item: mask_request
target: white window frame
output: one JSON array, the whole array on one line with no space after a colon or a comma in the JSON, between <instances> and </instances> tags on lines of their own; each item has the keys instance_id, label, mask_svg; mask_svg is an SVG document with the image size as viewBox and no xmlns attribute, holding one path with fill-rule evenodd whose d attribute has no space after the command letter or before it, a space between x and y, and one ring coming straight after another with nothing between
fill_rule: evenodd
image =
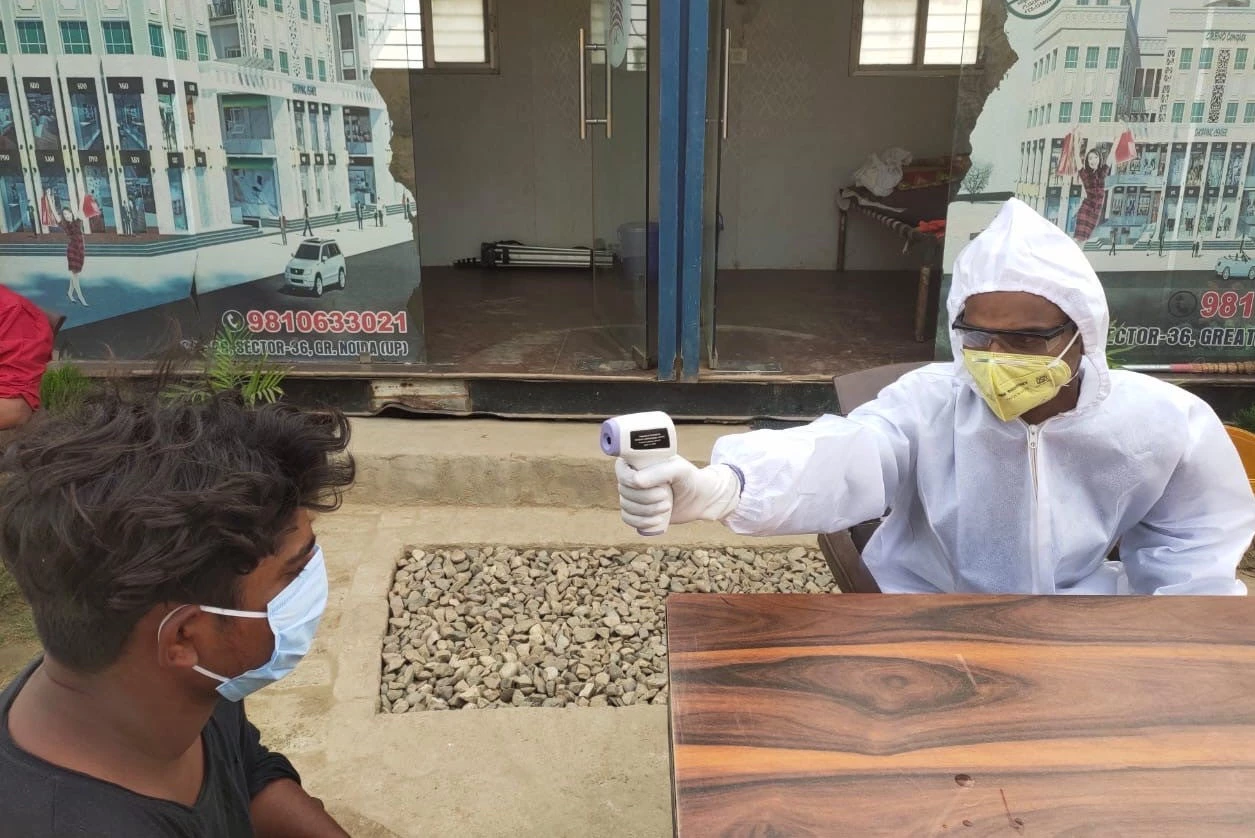
<instances>
[{"instance_id":1,"label":"white window frame","mask_svg":"<svg viewBox=\"0 0 1255 838\"><path fill-rule=\"evenodd\" d=\"M484 16L485 62L443 62L435 60L435 47L432 25L433 18L431 0L419 0L420 7L423 68L409 66L405 68L408 72L426 74L499 74L497 42L496 0L483 0ZM386 64L379 69L403 69ZM372 51L374 44L368 44L367 49ZM370 30L370 25L367 21L368 35Z\"/></svg>"},{"instance_id":2,"label":"white window frame","mask_svg":"<svg viewBox=\"0 0 1255 838\"><path fill-rule=\"evenodd\" d=\"M924 77L955 76L961 74L964 69L978 69L984 66L984 51L978 35L982 27L978 26L977 58L973 64L924 64L929 4L930 0L917 0L915 39L913 50L914 61L909 64L880 65L860 64L864 0L856 0L853 11L849 71L851 76L903 76ZM986 12L988 3L999 0L984 0L982 7L982 20Z\"/></svg>"}]
</instances>

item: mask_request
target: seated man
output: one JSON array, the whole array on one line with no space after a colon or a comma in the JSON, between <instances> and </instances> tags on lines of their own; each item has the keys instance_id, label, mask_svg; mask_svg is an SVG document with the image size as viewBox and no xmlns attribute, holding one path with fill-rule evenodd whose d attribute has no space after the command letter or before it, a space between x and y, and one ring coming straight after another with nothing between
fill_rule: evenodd
<instances>
[{"instance_id":1,"label":"seated man","mask_svg":"<svg viewBox=\"0 0 1255 838\"><path fill-rule=\"evenodd\" d=\"M316 415L278 404L249 410L223 396L204 404L140 404L109 397L90 400L78 415L49 419L13 442L0 457L0 556L30 603L44 651L0 696L0 833L33 838L91 835L105 838L291 836L347 835L304 789L287 758L266 749L245 714L242 698L291 672L309 648L327 600L327 574L312 529L312 512L335 509L355 470L347 448L349 428L342 414Z\"/></svg>"},{"instance_id":2,"label":"seated man","mask_svg":"<svg viewBox=\"0 0 1255 838\"><path fill-rule=\"evenodd\" d=\"M0 284L0 431L15 428L27 422L40 403L40 382L52 355L53 333L47 316L29 300Z\"/></svg>"},{"instance_id":3,"label":"seated man","mask_svg":"<svg viewBox=\"0 0 1255 838\"><path fill-rule=\"evenodd\" d=\"M889 513L862 555L883 592L1243 594L1234 571L1255 532L1255 501L1234 447L1213 411L1195 395L1147 376L1108 368L1105 352L1109 316L1103 288L1086 258L1069 236L1014 199L957 258L949 301L955 361L910 372L846 418L827 416L807 426L724 437L715 446L711 466L700 470L680 457L636 472L622 462L616 464L624 521L645 531L697 519L721 520L738 533L762 535L833 532ZM1105 561L1117 543L1121 562Z\"/></svg>"}]
</instances>

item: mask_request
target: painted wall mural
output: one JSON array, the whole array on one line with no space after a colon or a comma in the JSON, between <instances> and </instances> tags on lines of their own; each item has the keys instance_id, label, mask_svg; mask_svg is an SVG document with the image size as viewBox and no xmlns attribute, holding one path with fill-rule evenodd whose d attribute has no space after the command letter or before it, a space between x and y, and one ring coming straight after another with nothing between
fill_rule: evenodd
<instances>
[{"instance_id":1,"label":"painted wall mural","mask_svg":"<svg viewBox=\"0 0 1255 838\"><path fill-rule=\"evenodd\" d=\"M962 193L949 209L945 255L947 272L960 249L989 222L999 205L996 196L1012 194L1027 202L1074 238L1090 259L1108 291L1113 323L1108 341L1122 364L1170 365L1248 359L1255 348L1255 10L1196 0L1114 0L1102 4L1080 0L999 0L1007 4L1006 36L1018 59L984 105L971 136L973 167L989 168L990 178L977 195ZM949 357L947 323L939 323L939 354Z\"/></svg>"},{"instance_id":2,"label":"painted wall mural","mask_svg":"<svg viewBox=\"0 0 1255 838\"><path fill-rule=\"evenodd\" d=\"M89 22L90 44L65 44L57 35L62 17L81 13L50 3L21 9L0 3L5 49L0 49L0 282L69 317L57 343L62 356L86 359L158 359L173 350L192 350L226 326L247 330L246 350L287 362L411 362L423 360L421 315L414 317L420 285L419 257L413 233L413 197L390 176L390 124L383 100L369 81L370 56L365 30L352 39L332 38L331 26L365 27L366 0L323 0L317 20L286 15L257 0L222 2L121 0Z\"/></svg>"}]
</instances>

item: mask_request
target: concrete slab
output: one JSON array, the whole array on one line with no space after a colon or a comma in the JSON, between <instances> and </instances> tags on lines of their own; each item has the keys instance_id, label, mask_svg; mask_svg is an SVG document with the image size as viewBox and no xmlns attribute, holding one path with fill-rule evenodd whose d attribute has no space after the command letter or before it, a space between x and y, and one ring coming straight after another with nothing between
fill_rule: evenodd
<instances>
[{"instance_id":1,"label":"concrete slab","mask_svg":"<svg viewBox=\"0 0 1255 838\"><path fill-rule=\"evenodd\" d=\"M599 424L583 422L509 422L481 420L395 420L370 418L352 421L352 449L359 465L359 481L353 492L354 503L389 505L408 503L447 504L463 506L554 506L578 508L617 508L612 461L601 453L597 443ZM677 429L681 453L701 465L707 464L712 445L719 436L748 430L739 426L683 425Z\"/></svg>"},{"instance_id":2,"label":"concrete slab","mask_svg":"<svg viewBox=\"0 0 1255 838\"><path fill-rule=\"evenodd\" d=\"M453 711L387 716L344 729L328 745L334 758L307 773L306 781L314 790L323 789L329 810L346 821L365 822L369 829L352 833L405 836L453 835L478 836L663 836L671 834L666 707L531 710Z\"/></svg>"},{"instance_id":3,"label":"concrete slab","mask_svg":"<svg viewBox=\"0 0 1255 838\"><path fill-rule=\"evenodd\" d=\"M487 543L521 545L647 545L609 510L535 508L367 507L352 505L315 523L328 565L332 595L313 650L292 676L249 699L248 711L269 744L289 755L307 783L352 834L369 838L439 835L494 836L663 836L672 834L666 707L470 710L378 715L376 708L380 677L378 654L387 623L386 595L397 557L406 546ZM758 543L814 545L808 536L756 541L733 535L719 525L687 525L647 544L722 546Z\"/></svg>"}]
</instances>

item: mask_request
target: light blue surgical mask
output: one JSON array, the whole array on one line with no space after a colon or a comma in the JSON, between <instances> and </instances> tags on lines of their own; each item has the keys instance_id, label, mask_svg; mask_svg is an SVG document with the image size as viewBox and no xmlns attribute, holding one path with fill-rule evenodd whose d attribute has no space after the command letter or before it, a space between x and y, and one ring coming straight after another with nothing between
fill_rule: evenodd
<instances>
[{"instance_id":1,"label":"light blue surgical mask","mask_svg":"<svg viewBox=\"0 0 1255 838\"><path fill-rule=\"evenodd\" d=\"M318 547L313 556L297 577L269 602L265 612L235 610L203 605L196 606L205 612L238 618L267 619L274 637L274 651L268 663L230 679L199 666L192 667L196 672L219 682L217 690L225 699L236 702L291 673L310 649L328 599L328 583L322 550ZM158 638L165 623L184 606L172 610L163 620L158 629Z\"/></svg>"}]
</instances>

